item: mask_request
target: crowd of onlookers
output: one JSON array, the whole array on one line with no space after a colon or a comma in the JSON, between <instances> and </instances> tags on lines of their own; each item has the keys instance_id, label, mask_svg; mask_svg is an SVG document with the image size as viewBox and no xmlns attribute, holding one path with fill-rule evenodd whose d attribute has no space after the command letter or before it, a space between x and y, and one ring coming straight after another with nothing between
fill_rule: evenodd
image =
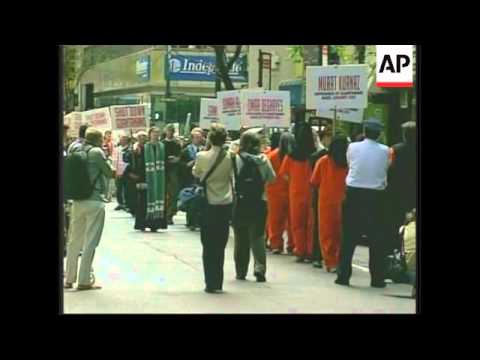
<instances>
[{"instance_id":1,"label":"crowd of onlookers","mask_svg":"<svg viewBox=\"0 0 480 360\"><path fill-rule=\"evenodd\" d=\"M296 123L291 129L267 134L264 129L244 129L239 133L228 133L221 124L213 124L208 132L195 127L187 138L175 136L175 128L169 123L162 133L155 127L133 134L120 134L116 142L112 141L112 133L81 126L78 139L64 142L64 157L89 146L94 149L86 156L94 191L88 198L66 202L67 266L65 285L69 289L77 279L76 271L78 255L82 255L78 289L88 289L96 287L91 265L95 248L100 240L105 214L105 202L110 202L115 188L117 204L115 210L130 212L135 218L134 228L140 231L164 229L173 224L173 218L179 209L186 212L186 226L193 231L200 229L206 293L222 292L224 252L232 225L235 241L234 254L237 280L246 280L251 252L254 260L254 275L259 283L267 280L267 250L273 255L286 254L294 255L297 263L311 264L337 276L335 283L348 286L352 272L352 259L355 246L365 238L370 252L371 287L384 287L396 254L401 253L400 261L415 287L416 123L403 124L404 141L389 148L378 141L384 127L377 119L369 119L364 124L364 132L353 139L338 133L333 136L331 126L321 126L317 131L307 122ZM102 181L95 182L98 174Z\"/></svg>"}]
</instances>

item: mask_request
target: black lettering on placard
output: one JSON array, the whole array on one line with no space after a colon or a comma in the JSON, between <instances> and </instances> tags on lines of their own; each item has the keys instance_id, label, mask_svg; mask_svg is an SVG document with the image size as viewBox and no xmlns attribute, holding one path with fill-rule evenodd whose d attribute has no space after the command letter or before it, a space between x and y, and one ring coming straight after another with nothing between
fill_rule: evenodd
<instances>
[{"instance_id":1,"label":"black lettering on placard","mask_svg":"<svg viewBox=\"0 0 480 360\"><path fill-rule=\"evenodd\" d=\"M397 55L397 72L400 72L401 68L402 67L407 67L410 63L410 58L406 55ZM405 59L405 62L402 66L401 64L401 59Z\"/></svg>"},{"instance_id":2,"label":"black lettering on placard","mask_svg":"<svg viewBox=\"0 0 480 360\"><path fill-rule=\"evenodd\" d=\"M382 61L380 69L380 73L383 73L385 69L395 73L395 69L392 61L390 55L386 54L388 55L385 55Z\"/></svg>"}]
</instances>

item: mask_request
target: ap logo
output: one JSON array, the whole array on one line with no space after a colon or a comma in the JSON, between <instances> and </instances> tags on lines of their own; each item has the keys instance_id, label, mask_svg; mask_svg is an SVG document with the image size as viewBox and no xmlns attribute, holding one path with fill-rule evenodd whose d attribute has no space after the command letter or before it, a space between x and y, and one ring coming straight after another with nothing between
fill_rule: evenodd
<instances>
[{"instance_id":1,"label":"ap logo","mask_svg":"<svg viewBox=\"0 0 480 360\"><path fill-rule=\"evenodd\" d=\"M376 45L376 84L378 87L403 88L413 87L413 45Z\"/></svg>"}]
</instances>

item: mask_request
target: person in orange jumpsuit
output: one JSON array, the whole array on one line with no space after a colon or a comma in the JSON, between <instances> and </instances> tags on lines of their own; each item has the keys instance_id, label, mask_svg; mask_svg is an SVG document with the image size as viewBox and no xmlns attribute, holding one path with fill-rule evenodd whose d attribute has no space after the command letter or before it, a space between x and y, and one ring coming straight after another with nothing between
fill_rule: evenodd
<instances>
[{"instance_id":1,"label":"person in orange jumpsuit","mask_svg":"<svg viewBox=\"0 0 480 360\"><path fill-rule=\"evenodd\" d=\"M272 254L281 254L283 251L283 234L287 229L288 237L288 248L293 249L293 238L288 220L289 214L289 184L284 178L278 175L283 159L289 152L293 142L293 137L290 133L286 132L281 135L279 148L277 143L275 149L268 153L268 157L277 176L274 182L267 184L266 188L267 196L268 216L267 220L268 228L267 232L269 237ZM272 140L272 147L274 145Z\"/></svg>"},{"instance_id":2,"label":"person in orange jumpsuit","mask_svg":"<svg viewBox=\"0 0 480 360\"><path fill-rule=\"evenodd\" d=\"M312 170L309 160L310 155L315 152L315 148L312 130L310 124L304 122L300 122L295 124L294 130L295 140L292 152L284 158L278 175L283 177L289 181L289 203L290 223L295 247L294 252L297 258L295 262L302 263L312 263L313 237L313 222L312 193L310 185L310 181Z\"/></svg>"},{"instance_id":3,"label":"person in orange jumpsuit","mask_svg":"<svg viewBox=\"0 0 480 360\"><path fill-rule=\"evenodd\" d=\"M328 155L321 158L318 161L311 177L311 184L319 188L318 199L318 205L319 213L318 217L320 245L327 272L335 272L340 259L340 250L342 215L342 204L345 196L346 180L348 169L346 154L348 146L348 140L343 136L338 136L332 142L328 151Z\"/></svg>"}]
</instances>

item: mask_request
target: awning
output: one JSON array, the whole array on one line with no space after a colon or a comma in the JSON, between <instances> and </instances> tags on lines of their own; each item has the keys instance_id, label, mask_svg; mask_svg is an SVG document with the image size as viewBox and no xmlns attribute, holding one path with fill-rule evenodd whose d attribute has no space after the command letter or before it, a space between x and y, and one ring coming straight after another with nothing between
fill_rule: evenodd
<instances>
[{"instance_id":1,"label":"awning","mask_svg":"<svg viewBox=\"0 0 480 360\"><path fill-rule=\"evenodd\" d=\"M293 80L284 80L279 83L279 90L284 90L290 92L290 105L293 106L305 105L306 82L302 79L295 79Z\"/></svg>"}]
</instances>

